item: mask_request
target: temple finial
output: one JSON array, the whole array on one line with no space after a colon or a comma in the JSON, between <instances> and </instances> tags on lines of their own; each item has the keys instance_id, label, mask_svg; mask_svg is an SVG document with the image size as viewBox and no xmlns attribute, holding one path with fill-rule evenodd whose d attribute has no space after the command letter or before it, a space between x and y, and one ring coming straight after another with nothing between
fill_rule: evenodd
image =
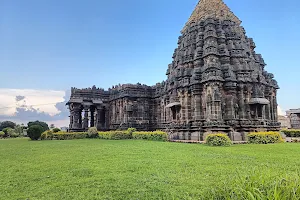
<instances>
[{"instance_id":1,"label":"temple finial","mask_svg":"<svg viewBox=\"0 0 300 200\"><path fill-rule=\"evenodd\" d=\"M238 25L242 23L241 22L238 17L235 16L234 13L232 13L228 6L222 1L224 0L200 0L197 5L189 19L187 23L186 22L186 26L188 25L192 22L197 22L198 20L211 17L221 19L229 19L232 21L236 22Z\"/></svg>"}]
</instances>

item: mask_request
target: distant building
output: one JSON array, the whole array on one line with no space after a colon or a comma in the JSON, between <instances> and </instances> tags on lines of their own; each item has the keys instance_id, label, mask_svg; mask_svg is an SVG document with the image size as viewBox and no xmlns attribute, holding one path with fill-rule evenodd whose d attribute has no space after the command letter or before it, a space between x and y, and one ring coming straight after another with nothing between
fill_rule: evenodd
<instances>
[{"instance_id":1,"label":"distant building","mask_svg":"<svg viewBox=\"0 0 300 200\"><path fill-rule=\"evenodd\" d=\"M278 120L281 124L281 128L284 129L290 129L291 127L290 120L287 116L279 115L278 116Z\"/></svg>"},{"instance_id":2,"label":"distant building","mask_svg":"<svg viewBox=\"0 0 300 200\"><path fill-rule=\"evenodd\" d=\"M287 116L290 122L291 128L294 129L300 129L300 108L298 109L291 109L287 111Z\"/></svg>"}]
</instances>

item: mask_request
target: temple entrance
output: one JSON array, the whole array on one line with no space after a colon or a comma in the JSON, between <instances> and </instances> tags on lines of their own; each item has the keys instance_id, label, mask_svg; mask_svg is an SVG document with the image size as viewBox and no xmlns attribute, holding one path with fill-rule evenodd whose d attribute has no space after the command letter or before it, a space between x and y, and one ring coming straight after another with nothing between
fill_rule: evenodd
<instances>
[{"instance_id":1,"label":"temple entrance","mask_svg":"<svg viewBox=\"0 0 300 200\"><path fill-rule=\"evenodd\" d=\"M172 119L173 121L177 121L178 119L178 115L179 111L177 106L176 108L175 106L171 108L172 114Z\"/></svg>"},{"instance_id":2,"label":"temple entrance","mask_svg":"<svg viewBox=\"0 0 300 200\"><path fill-rule=\"evenodd\" d=\"M172 109L171 110L170 114L169 115L169 121L179 121L180 119L180 112L181 106L180 102L174 102L169 104L165 107L168 108Z\"/></svg>"},{"instance_id":3,"label":"temple entrance","mask_svg":"<svg viewBox=\"0 0 300 200\"><path fill-rule=\"evenodd\" d=\"M171 117L172 121L179 121L180 119L180 106L174 106L172 107L171 108Z\"/></svg>"},{"instance_id":4,"label":"temple entrance","mask_svg":"<svg viewBox=\"0 0 300 200\"><path fill-rule=\"evenodd\" d=\"M250 114L252 119L265 119L265 106L269 104L270 103L267 99L263 98L251 98L249 102L250 110Z\"/></svg>"},{"instance_id":5,"label":"temple entrance","mask_svg":"<svg viewBox=\"0 0 300 200\"><path fill-rule=\"evenodd\" d=\"M251 106L250 104L250 108L251 118L254 119L263 119L264 114L263 116L264 105L260 104L252 104Z\"/></svg>"}]
</instances>

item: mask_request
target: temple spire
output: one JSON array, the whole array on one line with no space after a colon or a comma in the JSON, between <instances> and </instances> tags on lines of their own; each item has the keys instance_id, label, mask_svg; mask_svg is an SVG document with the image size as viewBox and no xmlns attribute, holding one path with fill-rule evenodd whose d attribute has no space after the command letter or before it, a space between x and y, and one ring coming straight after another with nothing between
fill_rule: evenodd
<instances>
[{"instance_id":1,"label":"temple spire","mask_svg":"<svg viewBox=\"0 0 300 200\"><path fill-rule=\"evenodd\" d=\"M222 19L231 19L229 20L236 22L239 26L242 22L233 14L229 8L223 1L224 0L200 0L197 5L189 19L185 26L185 27L188 25L192 22L196 22L201 19L204 19L210 17Z\"/></svg>"}]
</instances>

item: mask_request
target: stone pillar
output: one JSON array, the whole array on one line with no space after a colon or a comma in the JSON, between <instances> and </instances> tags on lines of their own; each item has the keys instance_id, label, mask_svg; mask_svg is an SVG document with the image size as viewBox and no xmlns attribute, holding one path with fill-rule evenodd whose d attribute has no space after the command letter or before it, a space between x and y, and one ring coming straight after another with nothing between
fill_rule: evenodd
<instances>
[{"instance_id":1,"label":"stone pillar","mask_svg":"<svg viewBox=\"0 0 300 200\"><path fill-rule=\"evenodd\" d=\"M245 117L244 109L245 111L244 107L245 109L244 100L244 92L242 88L240 88L238 96L239 104L239 119L244 119Z\"/></svg>"},{"instance_id":2,"label":"stone pillar","mask_svg":"<svg viewBox=\"0 0 300 200\"><path fill-rule=\"evenodd\" d=\"M239 118L238 113L239 115L239 109L237 97L236 89L232 90L231 90L229 94L231 95L230 102L230 106L229 110L231 111L231 115L229 117L228 115L229 119L234 119L235 119L235 120ZM250 110L248 114L249 116L250 114Z\"/></svg>"},{"instance_id":3,"label":"stone pillar","mask_svg":"<svg viewBox=\"0 0 300 200\"><path fill-rule=\"evenodd\" d=\"M105 119L103 119L103 114L104 110L102 106L98 106L97 109L97 129L99 130L103 130L105 121Z\"/></svg>"},{"instance_id":4,"label":"stone pillar","mask_svg":"<svg viewBox=\"0 0 300 200\"><path fill-rule=\"evenodd\" d=\"M89 108L90 107L86 106L84 108L84 116L83 125L83 129L88 129L88 125L89 119L88 118Z\"/></svg>"},{"instance_id":5,"label":"stone pillar","mask_svg":"<svg viewBox=\"0 0 300 200\"><path fill-rule=\"evenodd\" d=\"M199 87L198 86L194 86L193 91L194 110L194 120L198 121L201 120L201 105L202 107L201 100L201 91Z\"/></svg>"},{"instance_id":6,"label":"stone pillar","mask_svg":"<svg viewBox=\"0 0 300 200\"><path fill-rule=\"evenodd\" d=\"M79 113L80 117L79 115L79 122L81 128L82 126L82 109L80 109Z\"/></svg>"},{"instance_id":7,"label":"stone pillar","mask_svg":"<svg viewBox=\"0 0 300 200\"><path fill-rule=\"evenodd\" d=\"M73 118L74 116L73 111L70 111L70 120L69 129L72 129L73 123Z\"/></svg>"},{"instance_id":8,"label":"stone pillar","mask_svg":"<svg viewBox=\"0 0 300 200\"><path fill-rule=\"evenodd\" d=\"M124 112L124 123L128 124L128 108L129 106L128 99L124 99L124 104L123 108Z\"/></svg>"},{"instance_id":9,"label":"stone pillar","mask_svg":"<svg viewBox=\"0 0 300 200\"><path fill-rule=\"evenodd\" d=\"M163 123L166 123L166 107L167 103L165 99L164 99L162 103L163 104L162 108L161 112L162 110L161 114L161 118Z\"/></svg>"},{"instance_id":10,"label":"stone pillar","mask_svg":"<svg viewBox=\"0 0 300 200\"><path fill-rule=\"evenodd\" d=\"M273 102L274 97L272 96L271 95L270 102L270 114L271 118L270 116L271 121L274 121L275 120L274 115L274 100Z\"/></svg>"},{"instance_id":11,"label":"stone pillar","mask_svg":"<svg viewBox=\"0 0 300 200\"><path fill-rule=\"evenodd\" d=\"M181 112L180 117L181 115L180 120L181 122L185 122L186 120L186 109L187 99L185 93L185 91L182 95L182 92L179 97L180 100L179 100L181 104L181 108L180 111Z\"/></svg>"},{"instance_id":12,"label":"stone pillar","mask_svg":"<svg viewBox=\"0 0 300 200\"><path fill-rule=\"evenodd\" d=\"M81 116L81 105L79 104L75 104L77 105L73 105L73 109L72 116L73 116L72 123L72 129L80 129L82 128L81 123L81 118L80 120Z\"/></svg>"},{"instance_id":13,"label":"stone pillar","mask_svg":"<svg viewBox=\"0 0 300 200\"><path fill-rule=\"evenodd\" d=\"M90 109L90 127L94 127L95 125L95 119L94 115L95 111L95 108L91 106Z\"/></svg>"},{"instance_id":14,"label":"stone pillar","mask_svg":"<svg viewBox=\"0 0 300 200\"><path fill-rule=\"evenodd\" d=\"M201 96L198 94L197 93L194 97L196 98L194 98L195 104L194 103L195 107L195 120L200 120L201 118L201 109L200 111L201 103Z\"/></svg>"},{"instance_id":15,"label":"stone pillar","mask_svg":"<svg viewBox=\"0 0 300 200\"><path fill-rule=\"evenodd\" d=\"M277 105L278 107L277 100L276 96L274 96L274 97L274 119L277 123L278 119L278 110Z\"/></svg>"},{"instance_id":16,"label":"stone pillar","mask_svg":"<svg viewBox=\"0 0 300 200\"><path fill-rule=\"evenodd\" d=\"M264 104L262 107L262 119L265 119L266 107Z\"/></svg>"},{"instance_id":17,"label":"stone pillar","mask_svg":"<svg viewBox=\"0 0 300 200\"><path fill-rule=\"evenodd\" d=\"M109 126L110 122L108 117L106 116L109 116L109 109L105 107L104 106L103 114L104 112L103 116L104 114L104 121L103 119L104 122L103 127L105 130L109 128Z\"/></svg>"},{"instance_id":18,"label":"stone pillar","mask_svg":"<svg viewBox=\"0 0 300 200\"><path fill-rule=\"evenodd\" d=\"M187 100L187 107L186 112L187 122L192 121L192 111L191 98L191 94L187 92L186 96Z\"/></svg>"},{"instance_id":19,"label":"stone pillar","mask_svg":"<svg viewBox=\"0 0 300 200\"><path fill-rule=\"evenodd\" d=\"M265 119L270 120L270 104L269 104L265 106ZM268 102L272 102L270 100L270 97L268 96L266 96L266 99L270 101Z\"/></svg>"}]
</instances>

